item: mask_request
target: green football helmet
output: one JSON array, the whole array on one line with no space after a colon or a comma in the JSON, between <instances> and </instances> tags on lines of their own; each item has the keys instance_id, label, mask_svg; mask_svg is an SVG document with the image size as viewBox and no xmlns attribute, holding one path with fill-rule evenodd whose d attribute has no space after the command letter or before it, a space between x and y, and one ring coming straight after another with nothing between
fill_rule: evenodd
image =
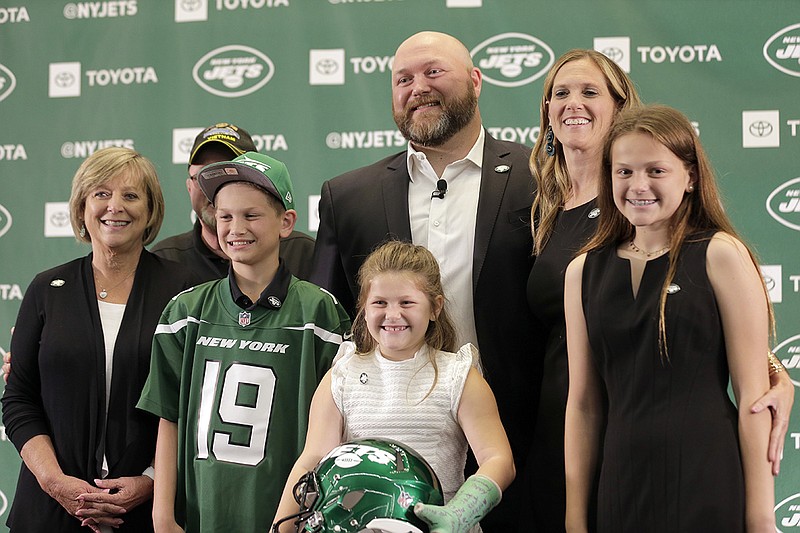
<instances>
[{"instance_id":1,"label":"green football helmet","mask_svg":"<svg viewBox=\"0 0 800 533\"><path fill-rule=\"evenodd\" d=\"M433 470L421 456L408 447L395 441L380 439L362 439L348 442L336 447L319 462L315 470L304 475L294 488L294 495L301 508L301 512L277 522L275 532L280 523L294 518L298 533L428 533L428 526L414 514L413 507L418 502L443 505L443 497L439 480Z\"/></svg>"}]
</instances>

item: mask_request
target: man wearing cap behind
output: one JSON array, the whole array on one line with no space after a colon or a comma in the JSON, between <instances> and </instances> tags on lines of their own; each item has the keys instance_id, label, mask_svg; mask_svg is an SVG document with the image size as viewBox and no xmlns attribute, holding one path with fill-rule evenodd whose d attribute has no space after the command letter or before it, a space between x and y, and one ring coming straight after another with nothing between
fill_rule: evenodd
<instances>
[{"instance_id":1,"label":"man wearing cap behind","mask_svg":"<svg viewBox=\"0 0 800 533\"><path fill-rule=\"evenodd\" d=\"M285 479L302 449L310 404L315 388L329 367L351 322L345 311L329 293L312 284L293 277L279 257L279 239L290 234L296 218L289 175L284 164L266 155L248 152L229 162L215 163L202 168L197 175L198 186L215 207L217 235L222 251L232 260L229 277L204 283L178 295L166 306L154 336L150 373L137 406L160 417L155 463L154 524L156 531L216 532L221 531L250 532L267 531L278 504Z\"/></svg>"},{"instance_id":2,"label":"man wearing cap behind","mask_svg":"<svg viewBox=\"0 0 800 533\"><path fill-rule=\"evenodd\" d=\"M195 271L204 282L225 277L228 272L229 262L217 241L213 208L200 189L196 180L197 172L204 166L215 162L227 161L248 151L257 151L250 134L244 129L228 123L218 123L208 127L198 134L191 149L186 184L196 221L191 231L164 239L154 245L151 250L156 255L178 262ZM293 230L287 237L281 238L280 255L290 272L301 279L309 279L314 243L312 236Z\"/></svg>"}]
</instances>

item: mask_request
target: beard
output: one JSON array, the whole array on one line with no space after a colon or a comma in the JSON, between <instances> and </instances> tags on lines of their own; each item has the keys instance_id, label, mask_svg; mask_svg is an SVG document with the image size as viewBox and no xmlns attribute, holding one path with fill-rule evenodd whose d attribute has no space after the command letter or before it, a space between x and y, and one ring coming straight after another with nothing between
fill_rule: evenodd
<instances>
[{"instance_id":1,"label":"beard","mask_svg":"<svg viewBox=\"0 0 800 533\"><path fill-rule=\"evenodd\" d=\"M393 116L399 130L406 139L417 145L431 147L441 146L467 125L474 117L477 107L477 99L470 79L466 84L465 89L461 94L456 94L449 98L432 96L421 97L408 102L402 110L393 109ZM439 118L425 117L418 119L414 119L414 109L427 103L438 103L440 110Z\"/></svg>"},{"instance_id":2,"label":"beard","mask_svg":"<svg viewBox=\"0 0 800 533\"><path fill-rule=\"evenodd\" d=\"M198 214L202 222L207 226L216 230L215 208L209 203L202 208Z\"/></svg>"}]
</instances>

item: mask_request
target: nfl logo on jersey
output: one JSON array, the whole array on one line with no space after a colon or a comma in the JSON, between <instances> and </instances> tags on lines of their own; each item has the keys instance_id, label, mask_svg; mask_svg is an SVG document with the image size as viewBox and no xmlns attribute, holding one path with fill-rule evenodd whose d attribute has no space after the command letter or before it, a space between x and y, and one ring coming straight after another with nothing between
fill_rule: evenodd
<instances>
[{"instance_id":1,"label":"nfl logo on jersey","mask_svg":"<svg viewBox=\"0 0 800 533\"><path fill-rule=\"evenodd\" d=\"M245 327L249 325L250 323L251 317L251 313L246 311L243 311L239 313L238 322L241 327Z\"/></svg>"}]
</instances>

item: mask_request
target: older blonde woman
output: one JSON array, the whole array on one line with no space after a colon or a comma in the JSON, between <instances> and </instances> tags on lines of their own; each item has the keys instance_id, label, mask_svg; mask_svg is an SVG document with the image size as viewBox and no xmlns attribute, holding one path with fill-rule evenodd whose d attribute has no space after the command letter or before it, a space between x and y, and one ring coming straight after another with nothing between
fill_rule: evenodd
<instances>
[{"instance_id":1,"label":"older blonde woman","mask_svg":"<svg viewBox=\"0 0 800 533\"><path fill-rule=\"evenodd\" d=\"M154 239L163 221L164 200L153 164L136 151L124 148L106 148L84 160L73 180L70 202L71 221L77 240L91 244L91 254L38 274L28 288L20 308L12 340L13 366L3 397L3 420L8 435L23 459L14 502L7 524L12 531L102 531L115 527L120 531L152 532L151 507L153 480L146 475L153 459L158 419L134 409L149 369L151 339L161 312L169 298L192 284L182 267L149 254L143 247Z\"/></svg>"}]
</instances>

